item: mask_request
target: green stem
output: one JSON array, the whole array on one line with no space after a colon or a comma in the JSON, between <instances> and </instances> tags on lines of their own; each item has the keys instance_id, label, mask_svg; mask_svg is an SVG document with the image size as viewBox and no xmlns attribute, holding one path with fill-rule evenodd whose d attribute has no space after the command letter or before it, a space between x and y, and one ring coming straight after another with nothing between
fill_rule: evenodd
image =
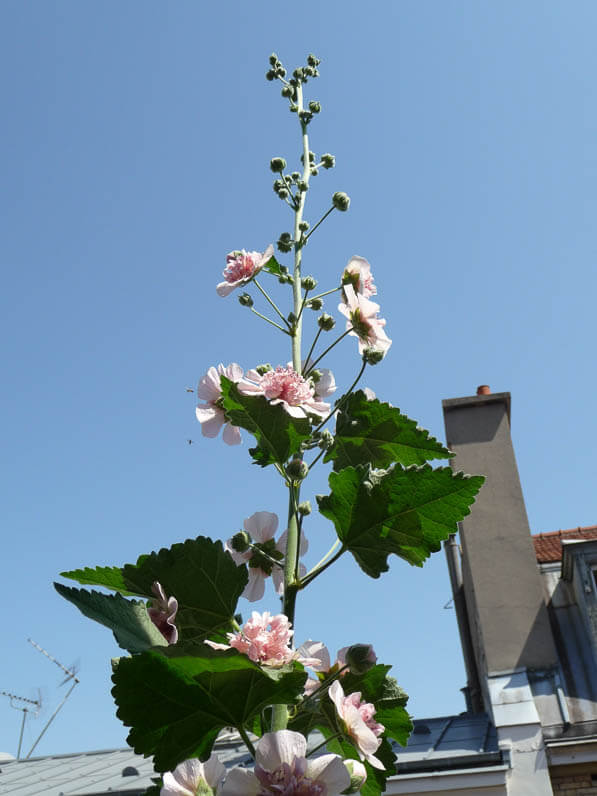
<instances>
[{"instance_id":1,"label":"green stem","mask_svg":"<svg viewBox=\"0 0 597 796\"><path fill-rule=\"evenodd\" d=\"M251 311L255 314L281 331L285 334L290 335L290 332L286 329L285 329L275 322L260 313L251 306Z\"/></svg>"},{"instance_id":2,"label":"green stem","mask_svg":"<svg viewBox=\"0 0 597 796\"><path fill-rule=\"evenodd\" d=\"M288 321L266 291L257 281L255 278L253 281L255 285L266 299L284 323L290 328L290 325Z\"/></svg>"},{"instance_id":3,"label":"green stem","mask_svg":"<svg viewBox=\"0 0 597 796\"><path fill-rule=\"evenodd\" d=\"M274 732L286 729L288 722L288 712L286 704L274 704L272 707L272 716L271 731Z\"/></svg>"},{"instance_id":4,"label":"green stem","mask_svg":"<svg viewBox=\"0 0 597 796\"><path fill-rule=\"evenodd\" d=\"M310 231L305 237L304 241L306 242L313 233L323 222L330 214L335 208L333 205L322 217L317 223Z\"/></svg>"},{"instance_id":5,"label":"green stem","mask_svg":"<svg viewBox=\"0 0 597 796\"><path fill-rule=\"evenodd\" d=\"M317 342L322 331L321 327L319 327L318 331L309 350L309 352L305 360L305 362L308 368L309 368L309 361Z\"/></svg>"},{"instance_id":6,"label":"green stem","mask_svg":"<svg viewBox=\"0 0 597 796\"><path fill-rule=\"evenodd\" d=\"M353 331L353 327L351 326L338 338L331 345L327 347L319 357L309 366L307 372L303 375L307 376L315 367L327 354L331 350L344 338L352 331Z\"/></svg>"},{"instance_id":7,"label":"green stem","mask_svg":"<svg viewBox=\"0 0 597 796\"><path fill-rule=\"evenodd\" d=\"M307 574L300 582L298 588L301 590L308 586L312 581L326 570L330 566L338 560L345 551L345 547L341 547L341 549L330 559L326 563Z\"/></svg>"},{"instance_id":8,"label":"green stem","mask_svg":"<svg viewBox=\"0 0 597 796\"><path fill-rule=\"evenodd\" d=\"M338 291L342 289L343 285L341 285L337 287L311 297L312 299L321 298L330 294Z\"/></svg>"},{"instance_id":9,"label":"green stem","mask_svg":"<svg viewBox=\"0 0 597 796\"><path fill-rule=\"evenodd\" d=\"M341 543L339 539L336 540L328 552L324 556L304 577L306 578L313 574L316 570L328 560L337 548Z\"/></svg>"},{"instance_id":10,"label":"green stem","mask_svg":"<svg viewBox=\"0 0 597 796\"><path fill-rule=\"evenodd\" d=\"M237 727L237 728L241 737L246 745L254 760L255 758L256 752L254 747L246 732L242 726Z\"/></svg>"}]
</instances>

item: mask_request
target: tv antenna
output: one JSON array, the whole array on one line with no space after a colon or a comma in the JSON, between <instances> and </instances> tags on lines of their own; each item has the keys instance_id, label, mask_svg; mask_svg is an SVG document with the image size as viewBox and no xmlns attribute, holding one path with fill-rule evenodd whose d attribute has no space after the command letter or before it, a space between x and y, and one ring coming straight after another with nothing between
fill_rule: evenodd
<instances>
[{"instance_id":1,"label":"tv antenna","mask_svg":"<svg viewBox=\"0 0 597 796\"><path fill-rule=\"evenodd\" d=\"M27 755L25 759L29 759L33 751L58 713L62 708L76 686L80 681L76 674L76 668L74 664L69 668L65 666L47 651L29 637L28 641L31 645L62 670L67 675L59 685L59 687L67 683L72 680L72 684L64 697L54 712L48 720Z\"/></svg>"},{"instance_id":2,"label":"tv antenna","mask_svg":"<svg viewBox=\"0 0 597 796\"><path fill-rule=\"evenodd\" d=\"M14 709L23 711L23 716L21 724L17 755L17 761L20 757L26 719L29 713L33 713L34 718L38 717L41 706L41 695L38 690L38 699L35 700L27 698L5 691L0 691L0 695L6 696L10 701L10 706Z\"/></svg>"}]
</instances>

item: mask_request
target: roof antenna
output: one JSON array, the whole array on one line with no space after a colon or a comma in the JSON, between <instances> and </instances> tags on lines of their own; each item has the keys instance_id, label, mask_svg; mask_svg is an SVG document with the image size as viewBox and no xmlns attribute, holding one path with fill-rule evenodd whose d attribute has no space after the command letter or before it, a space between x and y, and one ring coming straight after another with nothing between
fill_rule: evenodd
<instances>
[{"instance_id":1,"label":"roof antenna","mask_svg":"<svg viewBox=\"0 0 597 796\"><path fill-rule=\"evenodd\" d=\"M69 668L66 667L29 637L28 642L39 651L47 658L58 666L67 676L59 685L63 685L72 679L72 684L65 696L47 722L28 753L25 759L29 759L33 751L58 713L62 708L70 695L76 686L80 681L76 675L76 670L74 665Z\"/></svg>"},{"instance_id":2,"label":"roof antenna","mask_svg":"<svg viewBox=\"0 0 597 796\"><path fill-rule=\"evenodd\" d=\"M10 706L15 709L23 711L23 717L21 725L17 755L17 760L19 760L20 756L24 731L27 716L31 711L36 719L41 708L41 695L38 689L38 699L34 700L19 696L6 691L0 691L0 695L8 697L10 701ZM17 704L22 702L23 705Z\"/></svg>"}]
</instances>

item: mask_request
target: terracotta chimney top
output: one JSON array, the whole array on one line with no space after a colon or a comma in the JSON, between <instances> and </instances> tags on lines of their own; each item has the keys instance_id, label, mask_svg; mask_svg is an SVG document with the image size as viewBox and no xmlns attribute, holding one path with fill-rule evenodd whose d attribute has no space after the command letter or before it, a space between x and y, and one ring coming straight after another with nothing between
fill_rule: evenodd
<instances>
[{"instance_id":1,"label":"terracotta chimney top","mask_svg":"<svg viewBox=\"0 0 597 796\"><path fill-rule=\"evenodd\" d=\"M477 395L487 395L491 394L491 390L489 385L481 385L477 387Z\"/></svg>"}]
</instances>

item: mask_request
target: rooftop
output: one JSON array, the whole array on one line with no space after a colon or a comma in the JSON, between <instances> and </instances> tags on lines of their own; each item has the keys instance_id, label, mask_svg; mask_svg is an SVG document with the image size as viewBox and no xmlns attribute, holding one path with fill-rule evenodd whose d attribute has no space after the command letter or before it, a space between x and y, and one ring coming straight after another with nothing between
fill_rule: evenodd
<instances>
[{"instance_id":1,"label":"rooftop","mask_svg":"<svg viewBox=\"0 0 597 796\"><path fill-rule=\"evenodd\" d=\"M562 561L562 541L573 540L584 540L597 539L597 525L592 526L580 527L566 530L561 530L537 534L532 536L536 556L538 563L546 563Z\"/></svg>"}]
</instances>

